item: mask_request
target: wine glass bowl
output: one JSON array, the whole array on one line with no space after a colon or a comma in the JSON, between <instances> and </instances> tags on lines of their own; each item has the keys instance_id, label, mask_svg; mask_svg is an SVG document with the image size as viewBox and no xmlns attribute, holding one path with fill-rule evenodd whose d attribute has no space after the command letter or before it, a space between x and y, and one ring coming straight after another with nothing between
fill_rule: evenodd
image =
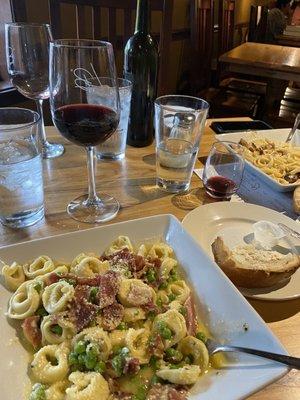
<instances>
[{"instance_id":1,"label":"wine glass bowl","mask_svg":"<svg viewBox=\"0 0 300 400\"><path fill-rule=\"evenodd\" d=\"M87 153L87 158L89 185L89 193L71 201L67 207L67 211L71 217L82 222L94 223L107 221L115 217L119 209L119 202L111 196L103 193L98 197L96 193L94 173L94 147L106 141L116 130L119 122L120 108L119 96L113 50L111 43L99 41L74 39L75 40L66 40L53 41L50 46L50 103L53 122L61 134L68 140L78 145L86 147ZM93 90L97 91L101 85L100 76L108 76L110 89L106 92L109 97L109 103L104 100L102 104L93 100L96 96L90 96Z\"/></svg>"},{"instance_id":2,"label":"wine glass bowl","mask_svg":"<svg viewBox=\"0 0 300 400\"><path fill-rule=\"evenodd\" d=\"M22 95L36 101L37 108L41 118L41 122L39 134L39 139L41 143L43 158L52 158L60 156L64 151L62 144L52 144L47 141L44 126L42 105L44 100L49 98L49 44L52 37L49 24L21 23L6 23L5 28L7 70L12 83Z\"/></svg>"},{"instance_id":3,"label":"wine glass bowl","mask_svg":"<svg viewBox=\"0 0 300 400\"><path fill-rule=\"evenodd\" d=\"M203 173L203 183L207 194L212 197L218 199L230 199L233 194L238 190L242 180L244 169L244 162L242 146L236 143L230 142L215 142L213 145L208 156Z\"/></svg>"}]
</instances>

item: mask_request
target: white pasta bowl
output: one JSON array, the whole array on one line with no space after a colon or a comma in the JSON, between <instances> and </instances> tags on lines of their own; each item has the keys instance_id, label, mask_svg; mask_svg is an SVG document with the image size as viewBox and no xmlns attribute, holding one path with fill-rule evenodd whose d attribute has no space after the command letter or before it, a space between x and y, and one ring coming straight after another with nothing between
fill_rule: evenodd
<instances>
[{"instance_id":1,"label":"white pasta bowl","mask_svg":"<svg viewBox=\"0 0 300 400\"><path fill-rule=\"evenodd\" d=\"M252 347L274 352L286 354L285 350L263 321L224 274L187 232L176 218L170 215L159 215L110 225L4 247L0 248L0 259L9 263L15 261L23 263L40 255L46 254L55 259L73 259L80 251L101 253L118 235L128 235L136 244L153 239L161 239L172 246L189 282L193 288L199 308L199 317L208 327L215 339L240 346ZM222 400L232 400L243 399L281 377L288 372L288 368L271 361L244 355L236 354L228 367L203 375L191 391L190 399L205 400L219 399L221 394ZM0 299L0 320L2 348L0 367L1 400L23 399L29 384L27 372L29 358L28 354L21 344L13 324L8 322L5 313L10 293L1 286Z\"/></svg>"},{"instance_id":2,"label":"white pasta bowl","mask_svg":"<svg viewBox=\"0 0 300 400\"><path fill-rule=\"evenodd\" d=\"M236 143L239 143L240 139L244 138L245 140L249 140L253 139L255 134L255 138L264 138L279 142L285 142L291 129L271 129L269 130L255 131L237 132L222 134L215 135L215 137L219 142L228 141ZM249 161L245 160L246 164L246 168L262 180L266 184L273 189L280 192L284 192L293 191L300 183L289 184L285 185L280 183L276 180L264 172ZM298 147L299 145L298 140L296 143ZM300 137L299 130L298 133L298 137Z\"/></svg>"}]
</instances>

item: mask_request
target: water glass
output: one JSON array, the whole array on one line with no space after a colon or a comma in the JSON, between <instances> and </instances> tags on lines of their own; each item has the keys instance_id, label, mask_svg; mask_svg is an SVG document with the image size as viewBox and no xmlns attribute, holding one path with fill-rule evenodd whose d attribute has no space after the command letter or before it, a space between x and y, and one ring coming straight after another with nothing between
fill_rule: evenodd
<instances>
[{"instance_id":1,"label":"water glass","mask_svg":"<svg viewBox=\"0 0 300 400\"><path fill-rule=\"evenodd\" d=\"M117 129L110 138L96 147L96 155L98 159L117 160L124 158L125 155L129 115L132 89L132 84L129 80L118 78L118 84L120 100L120 121ZM101 104L110 107L114 97L106 94L112 91L111 79L107 78L99 78L102 86L94 85L88 88L88 101L92 104Z\"/></svg>"},{"instance_id":2,"label":"water glass","mask_svg":"<svg viewBox=\"0 0 300 400\"><path fill-rule=\"evenodd\" d=\"M156 148L156 167L157 175L156 182L159 187L173 193L183 192L189 189L190 183L202 133L204 129L209 106L207 102L199 98L187 96L171 95L157 98L155 102L155 126Z\"/></svg>"},{"instance_id":3,"label":"water glass","mask_svg":"<svg viewBox=\"0 0 300 400\"><path fill-rule=\"evenodd\" d=\"M34 224L44 216L44 198L43 187L42 160L38 145L37 135L40 128L40 117L38 113L27 109L15 108L0 108L0 222L3 224L12 228L23 228Z\"/></svg>"},{"instance_id":4,"label":"water glass","mask_svg":"<svg viewBox=\"0 0 300 400\"><path fill-rule=\"evenodd\" d=\"M236 143L225 141L223 142L217 142L213 144L207 159L203 173L203 183L206 190L207 194L214 198L221 199L229 199L238 189L241 183L244 170L244 162L242 146Z\"/></svg>"}]
</instances>

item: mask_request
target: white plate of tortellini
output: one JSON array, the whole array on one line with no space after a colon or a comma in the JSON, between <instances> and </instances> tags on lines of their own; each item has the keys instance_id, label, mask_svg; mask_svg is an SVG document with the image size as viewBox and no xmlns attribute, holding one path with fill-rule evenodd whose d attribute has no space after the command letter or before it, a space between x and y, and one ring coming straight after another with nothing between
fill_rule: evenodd
<instances>
[{"instance_id":1,"label":"white plate of tortellini","mask_svg":"<svg viewBox=\"0 0 300 400\"><path fill-rule=\"evenodd\" d=\"M0 248L0 258L2 262L1 289L0 293L2 352L0 368L1 400L114 400L197 399L206 400L217 399L222 392L222 400L242 399L285 374L288 368L244 356L237 356L233 359L209 356L205 343L208 338L253 348L259 343L262 349L285 354L284 349L256 313L219 269L189 235L176 218L170 215L159 215Z\"/></svg>"}]
</instances>

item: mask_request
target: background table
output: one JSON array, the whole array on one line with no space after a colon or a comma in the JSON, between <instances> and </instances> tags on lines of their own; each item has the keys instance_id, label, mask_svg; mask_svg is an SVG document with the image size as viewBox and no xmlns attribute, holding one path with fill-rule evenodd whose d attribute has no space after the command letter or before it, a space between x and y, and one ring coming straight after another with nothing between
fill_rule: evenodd
<instances>
[{"instance_id":1,"label":"background table","mask_svg":"<svg viewBox=\"0 0 300 400\"><path fill-rule=\"evenodd\" d=\"M283 80L291 80L300 81L300 49L295 47L282 46L249 42L247 42L227 52L220 56L219 61L228 64L229 70L233 72L243 73L249 75L261 76Z\"/></svg>"},{"instance_id":2,"label":"background table","mask_svg":"<svg viewBox=\"0 0 300 400\"><path fill-rule=\"evenodd\" d=\"M193 175L191 189L188 193L180 195L169 194L157 188L155 184L155 158L154 145L139 149L128 147L125 160L114 162L98 161L96 181L98 191L102 190L112 194L120 201L121 209L118 215L112 222L118 222L136 218L164 213L171 213L181 220L189 211L202 204L213 202L206 196L201 182L197 176ZM46 218L33 226L23 230L14 230L0 226L1 246L42 237L89 228L94 225L80 223L70 218L65 211L67 203L72 199L86 191L87 187L86 156L84 149L67 142L59 135L54 127L47 127L47 134L48 138L64 144L66 150L64 156L51 160L44 160L45 203L46 209ZM250 302L290 353L296 356L300 356L300 300L284 302L264 302L255 300ZM300 400L300 372L292 371L281 379L248 399L255 400ZM195 167L200 167L212 144L215 140L213 133L209 127L211 121L208 120L206 129L201 142L198 161Z\"/></svg>"}]
</instances>

